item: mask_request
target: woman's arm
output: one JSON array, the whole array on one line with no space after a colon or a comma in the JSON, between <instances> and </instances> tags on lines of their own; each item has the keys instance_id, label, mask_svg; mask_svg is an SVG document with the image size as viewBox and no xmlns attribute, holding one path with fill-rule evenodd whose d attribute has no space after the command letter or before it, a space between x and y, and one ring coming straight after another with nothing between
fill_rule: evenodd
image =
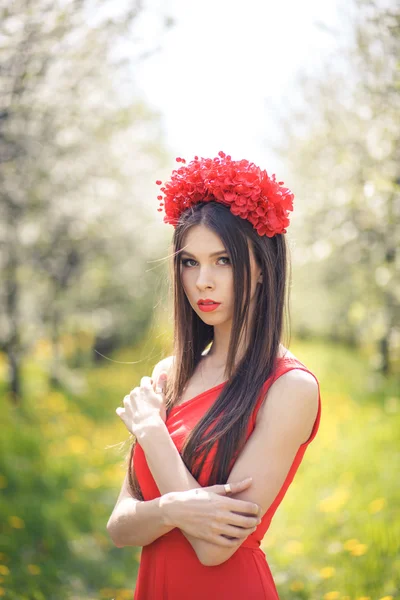
<instances>
[{"instance_id":1,"label":"woman's arm","mask_svg":"<svg viewBox=\"0 0 400 600\"><path fill-rule=\"evenodd\" d=\"M237 481L248 476L253 477L253 486L234 497L257 503L261 508L261 514L265 513L276 497L285 479L300 446L309 436L316 418L319 401L319 390L315 378L310 374L298 369L294 369L280 376L268 391L268 403L264 402L259 412L256 427L236 461L228 481ZM140 443L145 453L149 468L162 495L172 491L201 487L186 468L176 447L171 439L164 422L160 422L155 429L144 433ZM220 564L228 559L243 542L243 538L237 540L235 546L226 547L189 536L183 531L202 563L209 566Z\"/></svg>"},{"instance_id":2,"label":"woman's arm","mask_svg":"<svg viewBox=\"0 0 400 600\"><path fill-rule=\"evenodd\" d=\"M133 546L143 546L149 544L159 537L176 527L176 514L179 510L179 504L175 509L170 505L178 501L178 495L167 495L168 492L184 491L201 487L186 468L183 463L178 452L171 439L164 423L160 420L160 427L147 429L141 435L138 441L145 452L148 465L152 474L157 473L157 485L162 495L158 498L150 501L142 501L132 497L129 485L128 474L126 474L118 499L107 524L107 530L116 547ZM175 474L171 481L170 473ZM157 463L162 468L156 468Z\"/></svg>"},{"instance_id":3,"label":"woman's arm","mask_svg":"<svg viewBox=\"0 0 400 600\"><path fill-rule=\"evenodd\" d=\"M161 536L167 533L174 528L174 525L166 523L165 506L165 497L162 496L150 501L140 501L132 496L129 487L128 474L126 474L120 493L115 506L107 524L107 530L113 542L117 547L132 546L143 546L149 544Z\"/></svg>"},{"instance_id":4,"label":"woman's arm","mask_svg":"<svg viewBox=\"0 0 400 600\"><path fill-rule=\"evenodd\" d=\"M263 403L257 416L256 427L236 461L227 481L236 480L244 474L253 478L253 485L249 489L237 494L237 498L255 502L260 505L262 516L273 503L285 480L301 445L307 442L313 431L319 407L319 385L313 375L299 369L294 369L280 376L271 386L267 393L268 401ZM237 548L223 548L210 543L204 564L211 565L218 565L229 559Z\"/></svg>"},{"instance_id":5,"label":"woman's arm","mask_svg":"<svg viewBox=\"0 0 400 600\"><path fill-rule=\"evenodd\" d=\"M173 491L182 491L202 487L192 475L183 462L181 457L166 428L160 424L160 428L155 434L153 439L150 435L141 442L149 468L161 494ZM205 565L209 553L216 545L206 540L194 537L181 529L183 534L191 544L201 562ZM157 382L161 372L169 373L174 361L174 356L169 356L155 365L152 374L152 382ZM234 550L244 541L241 536L237 538L238 544ZM168 468L162 466L164 459L168 459ZM261 517L259 510L255 510L257 516ZM237 495L233 493L230 497L235 499ZM238 482L231 479L232 484ZM221 543L225 540L220 537ZM233 536L226 538L232 540ZM168 512L166 518L168 523ZM172 510L176 507L171 506ZM147 443L147 452L145 447ZM245 480L244 476L241 481Z\"/></svg>"},{"instance_id":6,"label":"woman's arm","mask_svg":"<svg viewBox=\"0 0 400 600\"><path fill-rule=\"evenodd\" d=\"M150 468L156 476L161 490L167 491L153 501L141 501L131 497L127 476L107 526L110 535L117 546L132 545L147 545L177 526L182 531L194 548L201 562L204 548L212 544L230 546L239 539L242 541L254 531L259 520L259 506L253 503L235 499L234 495L246 489L252 483L249 479L231 483L232 495L228 499L223 485L209 486L203 489L185 467L177 450L171 439L157 408L159 401L143 388L135 388L131 405L126 396L124 399L125 409L116 409L119 415L145 451ZM154 368L153 375L157 383L157 367L166 367L164 360ZM164 474L173 472L176 476L172 482ZM171 460L165 465L165 457ZM160 470L155 464L162 465Z\"/></svg>"},{"instance_id":7,"label":"woman's arm","mask_svg":"<svg viewBox=\"0 0 400 600\"><path fill-rule=\"evenodd\" d=\"M203 539L202 549L207 544L217 544L230 545L239 538L244 539L254 530L259 520L259 506L253 503L234 499L234 495L244 490L251 484L250 480L231 483L233 494L228 499L223 485L209 486L202 489L186 468L182 469L183 463L157 410L149 410L148 402L154 401L154 397L135 405L135 411L139 411L141 427L134 428L138 443L144 445L148 442L156 442L157 462L163 463L163 450L168 447L167 453L170 457L172 449L175 462L167 466L167 472L171 469L184 478L170 487L175 491L164 493L160 497L150 501L141 501L131 496L127 474L116 504L107 525L107 529L113 541L118 547L149 544L174 528L178 528L193 540ZM129 415L122 409L124 422L131 431L134 416L126 403ZM154 455L148 447L148 453ZM121 409L116 409L119 415ZM161 488L166 489L163 483Z\"/></svg>"},{"instance_id":8,"label":"woman's arm","mask_svg":"<svg viewBox=\"0 0 400 600\"><path fill-rule=\"evenodd\" d=\"M229 536L218 532L220 514L223 508L211 502L207 502L206 509L202 516L202 523L198 531L199 536L190 534L180 524L186 512L189 518L188 523L193 513L191 507L184 505L186 497L184 492L198 488L205 490L216 490L224 486L213 486L202 488L186 467L176 447L171 438L164 422L160 420L158 424L151 428L144 429L138 440L145 454L148 466L160 492L165 500L162 508L166 525L177 526L192 546L200 562L205 565L209 566L209 555L216 548L220 547L229 550L235 543L233 551L237 549L248 535L256 529L256 523L260 523L259 505L249 502L245 502L232 506L230 519ZM231 486L234 492L227 500L231 504L239 492L248 487L249 483L244 484L245 477L240 482L231 480ZM216 543L203 539L208 528L216 530L213 536ZM242 524L235 524L236 515L241 515Z\"/></svg>"},{"instance_id":9,"label":"woman's arm","mask_svg":"<svg viewBox=\"0 0 400 600\"><path fill-rule=\"evenodd\" d=\"M116 547L133 546L145 546L174 528L178 528L194 539L202 539L209 544L220 544L231 545L239 536L243 539L254 531L259 521L258 514L259 508L256 504L241 500L236 500L232 497L227 498L224 486L217 485L194 489L167 493L151 501L141 501L131 496L127 474L119 496L107 525L107 530ZM233 494L240 493L250 485L250 479L231 483ZM214 514L214 519L209 517Z\"/></svg>"}]
</instances>

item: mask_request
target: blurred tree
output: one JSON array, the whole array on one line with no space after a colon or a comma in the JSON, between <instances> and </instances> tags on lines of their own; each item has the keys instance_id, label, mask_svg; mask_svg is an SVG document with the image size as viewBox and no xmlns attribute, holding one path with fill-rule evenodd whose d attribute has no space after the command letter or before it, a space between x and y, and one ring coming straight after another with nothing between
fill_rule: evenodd
<instances>
[{"instance_id":1,"label":"blurred tree","mask_svg":"<svg viewBox=\"0 0 400 600\"><path fill-rule=\"evenodd\" d=\"M54 352L49 374L53 383L59 382L62 363L59 334L69 326L92 328L95 336L104 334L103 320L92 320L92 311L101 306L108 328L116 329L113 337L134 336L148 316L151 305L144 295L152 289L152 274L142 276L139 285L134 278L144 271L144 262L151 251L144 239L145 206L139 197L146 191L141 180L164 164L165 152L159 143L160 131L158 116L146 108L135 89L132 72L133 63L125 60L120 44L132 39L135 22L141 10L139 1L118 9L112 2L83 0L64 3L24 0L12 2L0 0L0 274L3 283L0 298L1 313L0 348L7 354L10 367L10 387L16 402L21 394L20 368L22 357L33 348L38 336L49 335ZM118 323L117 317L123 315L126 322Z\"/></svg>"},{"instance_id":2,"label":"blurred tree","mask_svg":"<svg viewBox=\"0 0 400 600\"><path fill-rule=\"evenodd\" d=\"M285 143L280 149L290 171L297 197L299 218L292 231L298 242L293 258L298 263L293 278L301 330L318 332L354 344L376 344L374 366L383 373L389 373L391 360L399 361L400 337L400 252L400 150L398 130L400 119L400 12L398 3L383 3L376 0L354 0L353 41L337 53L318 75L303 75L301 82L303 105L284 123Z\"/></svg>"}]
</instances>

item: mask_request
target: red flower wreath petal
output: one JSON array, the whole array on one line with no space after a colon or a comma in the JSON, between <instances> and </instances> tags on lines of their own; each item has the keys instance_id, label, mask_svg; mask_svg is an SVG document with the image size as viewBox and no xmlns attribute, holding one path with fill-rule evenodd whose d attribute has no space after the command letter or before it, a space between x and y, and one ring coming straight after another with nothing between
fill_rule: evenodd
<instances>
[{"instance_id":1,"label":"red flower wreath petal","mask_svg":"<svg viewBox=\"0 0 400 600\"><path fill-rule=\"evenodd\" d=\"M284 187L282 181L277 182L274 174L270 178L266 172L247 160L234 161L221 150L214 159L196 157L187 166L184 158L177 157L176 162L181 163L180 167L172 172L171 179L160 190L164 195L165 222L176 226L183 211L199 202L217 201L229 207L232 214L248 220L260 235L271 237L277 233L286 233L286 228L289 224L288 212L293 210L293 194L288 188ZM157 185L161 184L161 180L156 180ZM158 196L158 201L164 198Z\"/></svg>"}]
</instances>

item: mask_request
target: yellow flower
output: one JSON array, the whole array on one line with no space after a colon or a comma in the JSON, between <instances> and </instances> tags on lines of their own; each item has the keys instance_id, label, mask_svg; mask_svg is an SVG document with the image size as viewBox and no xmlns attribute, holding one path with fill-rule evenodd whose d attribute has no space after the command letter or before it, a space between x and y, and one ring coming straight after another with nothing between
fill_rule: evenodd
<instances>
[{"instance_id":1,"label":"yellow flower","mask_svg":"<svg viewBox=\"0 0 400 600\"><path fill-rule=\"evenodd\" d=\"M114 600L131 600L132 596L132 590L130 589L122 589L117 591L116 599Z\"/></svg>"},{"instance_id":2,"label":"yellow flower","mask_svg":"<svg viewBox=\"0 0 400 600\"><path fill-rule=\"evenodd\" d=\"M286 543L284 551L285 552L295 555L301 555L303 551L303 543L297 540L290 540Z\"/></svg>"},{"instance_id":3,"label":"yellow flower","mask_svg":"<svg viewBox=\"0 0 400 600\"><path fill-rule=\"evenodd\" d=\"M391 595L387 595L389 596L385 596L377 600L393 600L393 596Z\"/></svg>"},{"instance_id":4,"label":"yellow flower","mask_svg":"<svg viewBox=\"0 0 400 600\"><path fill-rule=\"evenodd\" d=\"M348 489L342 488L337 488L332 495L326 498L319 502L319 508L321 512L330 513L337 513L346 503L349 497L349 493Z\"/></svg>"},{"instance_id":5,"label":"yellow flower","mask_svg":"<svg viewBox=\"0 0 400 600\"><path fill-rule=\"evenodd\" d=\"M8 484L7 479L4 475L0 474L0 489L2 489L6 488Z\"/></svg>"},{"instance_id":6,"label":"yellow flower","mask_svg":"<svg viewBox=\"0 0 400 600\"><path fill-rule=\"evenodd\" d=\"M24 522L20 517L16 516L9 516L8 520L11 526L12 527L18 529L24 528L25 527L25 523Z\"/></svg>"},{"instance_id":7,"label":"yellow flower","mask_svg":"<svg viewBox=\"0 0 400 600\"><path fill-rule=\"evenodd\" d=\"M116 591L115 589L111 588L104 588L100 589L100 596L103 597L107 598L112 597L114 598Z\"/></svg>"},{"instance_id":8,"label":"yellow flower","mask_svg":"<svg viewBox=\"0 0 400 600\"><path fill-rule=\"evenodd\" d=\"M332 592L328 592L323 596L323 600L336 600L340 598L340 592L338 591L330 591Z\"/></svg>"},{"instance_id":9,"label":"yellow flower","mask_svg":"<svg viewBox=\"0 0 400 600\"><path fill-rule=\"evenodd\" d=\"M364 554L368 551L368 545L359 543L361 544L358 544L352 548L351 553L354 556L360 556Z\"/></svg>"},{"instance_id":10,"label":"yellow flower","mask_svg":"<svg viewBox=\"0 0 400 600\"><path fill-rule=\"evenodd\" d=\"M359 544L359 543L358 539L354 538L352 538L343 543L343 546L345 549L350 551Z\"/></svg>"},{"instance_id":11,"label":"yellow flower","mask_svg":"<svg viewBox=\"0 0 400 600\"><path fill-rule=\"evenodd\" d=\"M36 575L41 573L41 568L37 565L32 564L28 564L27 566L28 570L32 575Z\"/></svg>"},{"instance_id":12,"label":"yellow flower","mask_svg":"<svg viewBox=\"0 0 400 600\"><path fill-rule=\"evenodd\" d=\"M328 578L332 577L335 573L335 571L336 571L334 567L328 567L325 567L320 570L320 574L322 578Z\"/></svg>"},{"instance_id":13,"label":"yellow flower","mask_svg":"<svg viewBox=\"0 0 400 600\"><path fill-rule=\"evenodd\" d=\"M304 583L301 581L296 580L291 583L290 588L293 591L298 591L304 589Z\"/></svg>"},{"instance_id":14,"label":"yellow flower","mask_svg":"<svg viewBox=\"0 0 400 600\"><path fill-rule=\"evenodd\" d=\"M67 444L70 451L75 454L83 454L87 450L89 442L84 438L80 436L76 435L73 435L68 438L67 439Z\"/></svg>"},{"instance_id":15,"label":"yellow flower","mask_svg":"<svg viewBox=\"0 0 400 600\"><path fill-rule=\"evenodd\" d=\"M6 565L0 564L0 574L3 575L8 575L10 571L9 572L9 568Z\"/></svg>"},{"instance_id":16,"label":"yellow flower","mask_svg":"<svg viewBox=\"0 0 400 600\"><path fill-rule=\"evenodd\" d=\"M369 512L372 514L376 513L382 510L386 505L386 500L384 497L380 497L370 502L369 507Z\"/></svg>"}]
</instances>

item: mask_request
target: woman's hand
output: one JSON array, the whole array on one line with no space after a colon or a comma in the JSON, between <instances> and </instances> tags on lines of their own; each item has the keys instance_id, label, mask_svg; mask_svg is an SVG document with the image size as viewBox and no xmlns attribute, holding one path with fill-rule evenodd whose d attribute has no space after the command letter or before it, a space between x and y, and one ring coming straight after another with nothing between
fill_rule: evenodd
<instances>
[{"instance_id":1,"label":"woman's hand","mask_svg":"<svg viewBox=\"0 0 400 600\"><path fill-rule=\"evenodd\" d=\"M223 485L215 485L207 487L178 492L171 492L163 495L160 500L160 505L163 509L167 525L174 525L189 535L222 546L231 546L236 545L238 539L245 539L256 529L261 520L260 507L254 503L228 497ZM251 478L244 481L230 484L233 493L237 493L251 486Z\"/></svg>"},{"instance_id":2,"label":"woman's hand","mask_svg":"<svg viewBox=\"0 0 400 600\"><path fill-rule=\"evenodd\" d=\"M117 415L121 418L130 432L137 436L145 429L159 424L166 421L166 411L164 390L166 385L167 373L161 372L156 383L152 378L145 376L141 378L140 387L135 387L130 393L123 398L124 408L118 407L116 410Z\"/></svg>"}]
</instances>

